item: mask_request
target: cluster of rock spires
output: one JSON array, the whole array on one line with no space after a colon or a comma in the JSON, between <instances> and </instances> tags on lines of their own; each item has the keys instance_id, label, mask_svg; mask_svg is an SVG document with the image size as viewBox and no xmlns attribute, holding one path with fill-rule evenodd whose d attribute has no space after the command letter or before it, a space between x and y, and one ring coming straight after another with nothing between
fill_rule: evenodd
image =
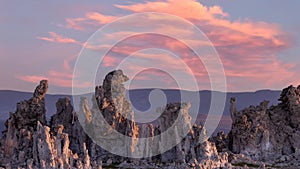
<instances>
[{"instance_id":1,"label":"cluster of rock spires","mask_svg":"<svg viewBox=\"0 0 300 169\"><path fill-rule=\"evenodd\" d=\"M116 164L121 168L167 168L171 166L175 168L197 168L216 168L223 167L227 168L231 166L228 162L228 157L227 153L218 153L213 143L208 141L202 126L191 125L190 118L188 111L191 105L188 103L176 103L168 104L165 108L161 110L161 115L158 119L158 125L148 124L139 124L135 122L134 113L131 108L131 104L125 99L126 91L123 84L128 79L120 69L107 74L102 85L95 88L95 96L93 102L92 108L90 108L85 98L81 99L80 113L85 115L84 126L92 140L88 146L90 151L90 157L95 161L103 161L103 164L111 163ZM169 135L160 136L160 134L170 128L176 119L178 124L179 128L168 133ZM99 140L106 143L111 151L107 151L93 142ZM169 144L174 144L175 140L179 143L173 148L165 153L162 149ZM119 147L124 147L121 151L125 152L123 156L118 156L109 152L114 151L118 151ZM146 158L138 159L128 158L133 157L137 154ZM124 139L117 134L124 136L128 136L132 139ZM107 128L103 126L104 120L109 124ZM181 136L184 131L188 134L183 139ZM142 138L153 138L146 141L140 141ZM103 114L103 118L99 117L99 113Z\"/></svg>"},{"instance_id":2,"label":"cluster of rock spires","mask_svg":"<svg viewBox=\"0 0 300 169\"><path fill-rule=\"evenodd\" d=\"M263 162L265 165L280 168L285 168L289 167L300 168L300 86L296 87L290 86L283 90L279 99L280 103L275 106L268 107L268 101L263 101L257 106L252 106L238 112L235 107L235 99L231 98L231 113L233 122L231 131L228 136L228 148L233 153L242 155L248 158L247 163L254 164L257 162ZM226 141L225 137L221 140Z\"/></svg>"},{"instance_id":3,"label":"cluster of rock spires","mask_svg":"<svg viewBox=\"0 0 300 169\"><path fill-rule=\"evenodd\" d=\"M219 132L216 137L211 138L211 141L215 142L218 152L228 152L230 161L233 164L238 164L250 166L254 168L300 168L300 90L300 86L296 87L290 86L283 90L279 99L280 103L275 106L268 107L269 101L263 101L257 106L252 105L248 108L238 111L235 106L236 102L236 98L231 98L230 102L231 104L230 110L232 121L232 127L230 132L227 136L224 132Z\"/></svg>"},{"instance_id":4,"label":"cluster of rock spires","mask_svg":"<svg viewBox=\"0 0 300 169\"><path fill-rule=\"evenodd\" d=\"M41 168L47 169L56 168L91 168L90 158L84 143L78 145L76 141L83 139L85 137L76 137L77 133L84 134L78 121L73 115L73 109L68 98L58 100L57 105L57 113L51 119L50 127L47 126L45 105L45 100L44 100L48 87L48 80L42 80L35 90L31 99L17 103L17 108L15 113L10 113L9 119L5 122L6 130L2 132L0 155L1 167L8 168L30 168L28 169ZM80 149L80 154L75 153L77 149Z\"/></svg>"},{"instance_id":5,"label":"cluster of rock spires","mask_svg":"<svg viewBox=\"0 0 300 169\"><path fill-rule=\"evenodd\" d=\"M207 138L205 130L201 125L192 125L188 111L191 105L187 103L176 103L168 104L162 111L161 115L158 119L158 125L136 123L134 119L134 113L131 108L131 104L125 99L126 91L123 84L128 79L120 69L108 74L105 78L102 86L96 86L91 108L86 98L81 98L79 112L75 114L69 98L60 98L56 104L57 110L56 114L52 116L49 124L47 124L44 98L48 88L48 82L43 79L37 87L31 99L18 103L15 113L11 113L5 124L6 130L2 132L2 137L0 141L0 168L54 168L99 169L103 167L132 168L197 168L201 169L220 168L263 168L300 167L300 118L300 87L296 88L291 86L283 90L280 99L281 103L276 106L268 107L268 102L264 101L258 106L252 106L238 112L235 107L236 100L232 97L230 110L232 117L232 130L228 135L222 132L211 138ZM118 156L97 145L98 141L106 143L112 151L116 151L122 145L125 156ZM165 136L159 134L170 128L176 119L179 126ZM161 152L165 144L173 144L174 140L180 142L171 149L165 152ZM141 159L129 158L137 154L146 157ZM126 140L120 139L117 133L131 138ZM153 138L143 142L141 138ZM109 127L103 127L105 122L109 124ZM185 136L181 137L186 132Z\"/></svg>"}]
</instances>

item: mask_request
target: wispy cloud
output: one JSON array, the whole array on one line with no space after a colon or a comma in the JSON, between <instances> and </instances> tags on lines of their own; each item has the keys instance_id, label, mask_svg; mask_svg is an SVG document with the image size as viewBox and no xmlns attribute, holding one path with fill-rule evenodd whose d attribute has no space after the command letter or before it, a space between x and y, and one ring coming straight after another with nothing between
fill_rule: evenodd
<instances>
[{"instance_id":1,"label":"wispy cloud","mask_svg":"<svg viewBox=\"0 0 300 169\"><path fill-rule=\"evenodd\" d=\"M78 18L67 18L66 21L66 28L78 30L83 30L88 26L97 26L105 24L110 22L118 18L119 17L114 16L106 15L96 12L89 12L84 16L86 17Z\"/></svg>"},{"instance_id":2,"label":"wispy cloud","mask_svg":"<svg viewBox=\"0 0 300 169\"><path fill-rule=\"evenodd\" d=\"M71 88L72 87L80 88L84 88L93 86L93 84L89 82L82 83L79 85L72 86L72 79L60 77L55 76L51 75L44 76L34 75L20 75L22 76L17 76L18 79L28 82L33 83L38 83L40 80L45 79L49 80L49 82L52 86L63 87Z\"/></svg>"},{"instance_id":3,"label":"wispy cloud","mask_svg":"<svg viewBox=\"0 0 300 169\"><path fill-rule=\"evenodd\" d=\"M128 5L114 5L118 8L132 11L133 12L160 12L172 14L185 18L190 19L195 19L204 18L208 20L213 19L216 17L224 17L228 16L228 14L224 12L220 6L215 6L209 7L205 6L198 2L193 0L166 0L168 1L151 2L149 1L145 3L140 3Z\"/></svg>"},{"instance_id":4,"label":"wispy cloud","mask_svg":"<svg viewBox=\"0 0 300 169\"><path fill-rule=\"evenodd\" d=\"M54 32L49 32L49 37L42 37L40 36L36 37L37 39L46 41L56 43L72 44L81 44L80 42L72 38L65 37L61 35Z\"/></svg>"},{"instance_id":5,"label":"wispy cloud","mask_svg":"<svg viewBox=\"0 0 300 169\"><path fill-rule=\"evenodd\" d=\"M24 81L32 83L36 83L43 79L48 79L50 84L53 86L70 88L73 87L80 88L84 88L93 86L94 85L90 82L84 82L80 84L78 84L74 83L74 86L72 86L73 74L73 70L71 67L69 62L73 61L74 57L72 57L65 59L63 62L63 66L56 69L61 69L59 70L50 70L47 72L40 75L29 75L23 74L16 76L16 78Z\"/></svg>"}]
</instances>

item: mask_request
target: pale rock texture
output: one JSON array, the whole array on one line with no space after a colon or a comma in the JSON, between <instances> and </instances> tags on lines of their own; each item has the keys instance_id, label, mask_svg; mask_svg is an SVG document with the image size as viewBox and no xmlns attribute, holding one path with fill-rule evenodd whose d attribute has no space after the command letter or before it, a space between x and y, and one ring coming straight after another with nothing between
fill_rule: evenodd
<instances>
[{"instance_id":1,"label":"pale rock texture","mask_svg":"<svg viewBox=\"0 0 300 169\"><path fill-rule=\"evenodd\" d=\"M2 132L1 145L1 163L5 164L8 163L26 163L25 157L33 157L31 149L33 143L32 140L33 132L36 127L38 122L43 123L41 124L46 124L46 115L45 102L44 98L48 89L48 80L42 80L33 93L33 97L28 100L20 101L22 102L17 103L17 107L15 113L10 113L10 117L5 123L6 130Z\"/></svg>"},{"instance_id":2,"label":"pale rock texture","mask_svg":"<svg viewBox=\"0 0 300 169\"><path fill-rule=\"evenodd\" d=\"M81 158L84 155L85 151L84 144L89 143L90 140L85 133L79 121L77 113L73 113L73 107L69 98L67 97L65 98L60 98L56 103L57 112L51 118L50 122L50 126L51 130L55 133L57 133L58 126L63 126L63 132L67 134L69 138L70 142L70 149L71 149L73 153L77 153Z\"/></svg>"},{"instance_id":3,"label":"pale rock texture","mask_svg":"<svg viewBox=\"0 0 300 169\"><path fill-rule=\"evenodd\" d=\"M97 86L95 89L95 100L93 100L93 105L91 110L86 98L81 98L80 114L84 114L84 122L85 128L89 134L95 140L100 142L113 143L107 147L109 147L113 150L118 151L117 149L122 146L122 150L118 150L120 151L124 151L126 156L131 156L132 153L137 150L136 144L138 139L139 129L137 125L134 120L134 113L131 109L131 104L125 99L126 91L123 84L129 78L125 76L121 70L117 70L113 71L106 75L102 86ZM116 163L121 162L125 159L123 157L117 156L110 153L98 146L92 143L88 146L93 149L91 153L93 158L97 161L103 161L114 160L111 162ZM132 139L126 141L125 139L120 138L120 134L122 135L128 136ZM104 127L103 123L109 123L108 127ZM120 133L118 136L117 130Z\"/></svg>"},{"instance_id":4,"label":"pale rock texture","mask_svg":"<svg viewBox=\"0 0 300 169\"><path fill-rule=\"evenodd\" d=\"M138 153L147 156L151 156L154 152L158 152L162 151L164 147L175 142L180 142L174 148L157 156L138 160L116 156L106 151L92 142L88 147L91 149L91 158L97 161L103 161L107 165L113 163L119 163L121 167L126 167L147 166L151 168L156 164L166 163L168 165L176 164L176 167L188 168L192 166L216 168L228 166L228 156L226 153L219 155L217 151L214 143L209 142L203 127L199 126L192 127L188 111L191 105L188 103L176 103L168 104L165 108L161 109L161 115L157 120L159 125L147 124L137 124L134 120L134 113L131 108L131 104L126 99L126 91L123 85L128 79L121 70L115 70L106 75L102 86L95 87L95 100L92 100L93 104L91 109L86 98L81 99L80 113L86 118L83 121L86 129L95 140L115 143L108 146L112 149L116 149L122 145L129 156L133 153ZM137 142L143 138L153 137L158 135L172 127L176 119L175 129L163 136L156 137L157 140L151 139L147 141L143 141L137 147ZM132 138L129 142L125 142L116 135L115 131ZM109 127L102 127L105 122L109 123ZM165 165L160 165L159 168L167 166ZM103 117L99 116L100 112Z\"/></svg>"},{"instance_id":5,"label":"pale rock texture","mask_svg":"<svg viewBox=\"0 0 300 169\"><path fill-rule=\"evenodd\" d=\"M84 153L80 156L70 149L70 143L69 134L75 138L74 132L79 126L79 124L73 116L73 108L70 104L69 98L59 99L57 103L57 113L51 119L51 128L46 125L46 116L45 103L44 99L48 88L48 80L42 80L35 90L32 98L21 102L17 104L17 109L15 113L11 113L9 118L6 122L6 130L2 132L0 155L0 166L7 168L24 168L35 169L39 168L50 169L54 169L58 168L65 169L75 168L80 169L88 169L92 168L88 152L84 142L81 152ZM78 137L74 143L77 147L77 139L82 139ZM84 134L81 130L79 133ZM95 164L93 167L98 168Z\"/></svg>"},{"instance_id":6,"label":"pale rock texture","mask_svg":"<svg viewBox=\"0 0 300 169\"><path fill-rule=\"evenodd\" d=\"M228 145L234 154L241 154L254 161L264 161L275 167L289 166L292 167L300 167L300 123L300 86L298 87L289 86L283 90L279 99L280 103L275 106L268 107L268 101L263 101L259 106L250 106L250 107L240 111L236 111L234 104L236 102L231 102L232 106L231 110L231 114L233 114L233 121L231 133L229 134L230 140Z\"/></svg>"}]
</instances>

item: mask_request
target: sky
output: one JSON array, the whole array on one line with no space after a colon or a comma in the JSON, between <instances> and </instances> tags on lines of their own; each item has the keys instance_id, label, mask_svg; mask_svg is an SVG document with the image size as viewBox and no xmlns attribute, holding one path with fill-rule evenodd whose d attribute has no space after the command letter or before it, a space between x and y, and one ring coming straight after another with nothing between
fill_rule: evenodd
<instances>
[{"instance_id":1,"label":"sky","mask_svg":"<svg viewBox=\"0 0 300 169\"><path fill-rule=\"evenodd\" d=\"M194 77L200 90L212 90L210 71L219 75L219 67L213 67L208 71L206 61L198 58L191 48L201 49L205 52L204 46L212 45L223 67L226 82L222 78L222 83L226 83L226 91L254 91L262 89L268 89L279 90L291 84L296 85L300 84L300 13L298 9L300 1L258 0L239 1L235 0L208 0L204 1L188 0L172 0L150 1L137 0L127 1L118 0L110 1L17 1L0 1L0 78L0 90L32 91L38 82L42 79L49 79L49 93L70 93L72 89L72 81L75 76L74 69L78 61L79 56L87 59L91 53L109 51L99 64L95 81L87 81L75 84L74 88L84 88L100 84L105 74L117 67L122 69L132 80L127 88L145 88L149 87L166 88L181 88L180 82L189 83L189 79ZM91 46L90 44L100 41L110 43L142 30L159 31L168 36L149 34L136 35L122 40L114 46L109 47L106 43L101 46ZM128 15L144 13L145 12L152 12L168 14L179 18L172 21L173 17L165 18L156 18L148 13L142 18L137 17L130 21L121 19ZM109 31L104 34L99 33L93 41L87 42L96 31L107 27ZM196 27L184 26L178 21L184 21ZM195 27L202 31L203 35L195 34ZM191 86L185 85L181 89L194 90ZM91 50L90 52L82 52L83 48ZM141 25L140 30L132 28ZM118 26L118 21L124 25ZM173 37L178 36L180 40Z\"/></svg>"}]
</instances>

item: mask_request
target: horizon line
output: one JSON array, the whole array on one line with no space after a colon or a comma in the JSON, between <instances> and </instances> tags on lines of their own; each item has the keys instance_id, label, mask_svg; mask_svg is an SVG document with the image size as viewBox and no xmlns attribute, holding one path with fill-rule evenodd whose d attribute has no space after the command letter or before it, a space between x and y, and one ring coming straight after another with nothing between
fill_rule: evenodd
<instances>
[{"instance_id":1,"label":"horizon line","mask_svg":"<svg viewBox=\"0 0 300 169\"><path fill-rule=\"evenodd\" d=\"M206 91L211 92L230 93L253 93L261 91L282 91L282 89L268 89L264 88L255 90L243 91L215 91L206 89L198 90L199 91L195 90L180 89L176 88L141 88L127 89L126 87L126 91L143 90L152 90L156 89L163 90L173 90L178 91L195 92L202 92ZM33 93L34 91L17 90L11 89L0 89L0 91L7 91L16 92L29 93ZM50 95L72 95L72 92L68 93L61 93L48 91L47 94ZM85 93L88 94L90 93ZM93 93L92 91L91 93Z\"/></svg>"}]
</instances>

